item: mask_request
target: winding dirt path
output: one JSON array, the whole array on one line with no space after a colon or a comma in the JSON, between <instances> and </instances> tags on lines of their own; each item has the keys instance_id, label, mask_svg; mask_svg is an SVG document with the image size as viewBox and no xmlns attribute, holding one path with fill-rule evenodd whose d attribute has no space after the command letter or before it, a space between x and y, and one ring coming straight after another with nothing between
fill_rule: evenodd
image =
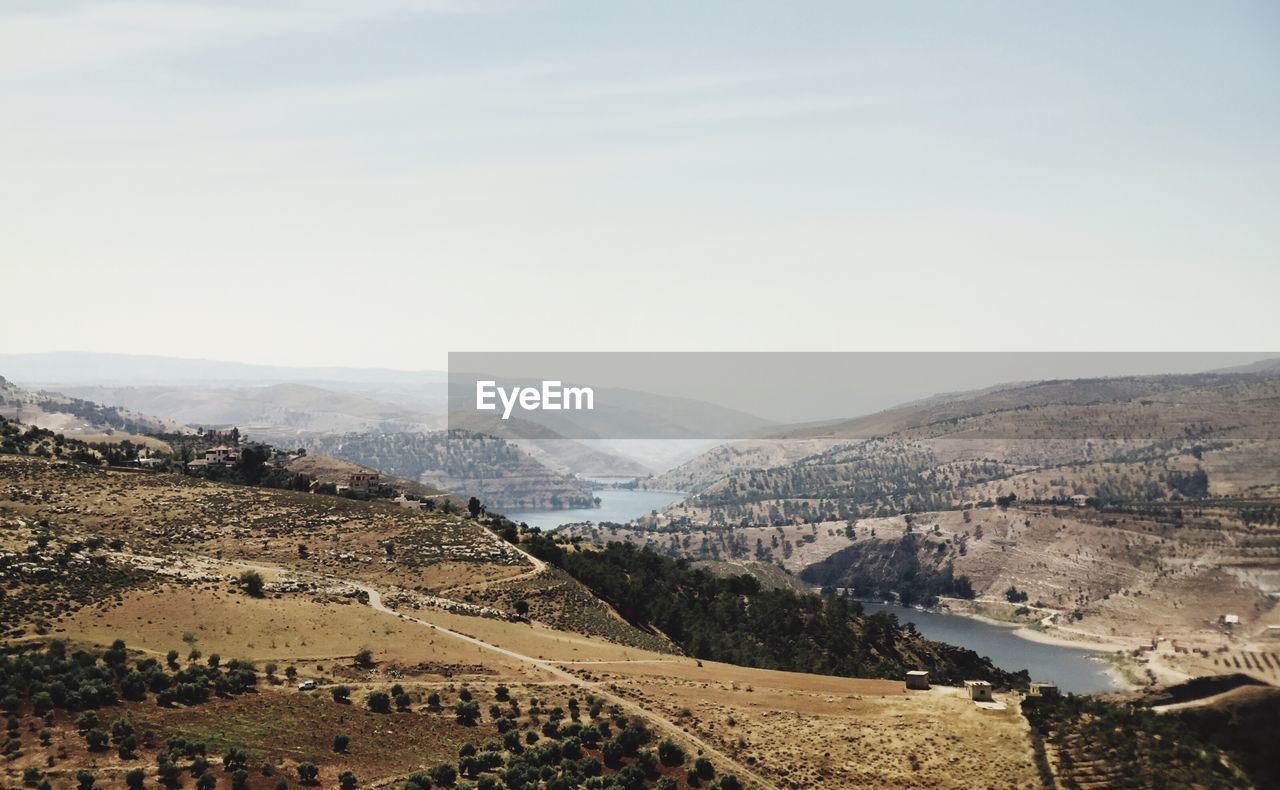
<instances>
[{"instance_id":1,"label":"winding dirt path","mask_svg":"<svg viewBox=\"0 0 1280 790\"><path fill-rule=\"evenodd\" d=\"M395 610L384 603L381 591L367 583L325 574L307 574L341 585L347 585L365 593L372 609L424 627L441 634L538 668L557 680L575 688L586 690L655 725L668 736L703 753L721 764L725 771L736 775L740 781L762 788L775 788L774 784L744 764L693 734L686 731L670 720L611 691L597 682L585 680L563 668L560 664L578 662L559 662L533 657ZM298 569L232 560L215 560L220 564L231 565L268 573L298 573ZM651 659L616 659L606 663L658 663ZM545 571L545 563L526 554L537 566L530 574Z\"/></svg>"},{"instance_id":2,"label":"winding dirt path","mask_svg":"<svg viewBox=\"0 0 1280 790\"><path fill-rule=\"evenodd\" d=\"M368 595L369 604L374 610L392 615L451 637L536 667L575 688L590 689L592 693L656 725L670 736L695 747L730 769L741 780L750 781L763 788L773 788L773 784L745 765L694 735L687 732L671 721L611 691L595 682L585 680L564 669L555 662L526 655L397 611L385 605L378 590L364 583L346 581ZM625 659L610 663L630 663Z\"/></svg>"}]
</instances>

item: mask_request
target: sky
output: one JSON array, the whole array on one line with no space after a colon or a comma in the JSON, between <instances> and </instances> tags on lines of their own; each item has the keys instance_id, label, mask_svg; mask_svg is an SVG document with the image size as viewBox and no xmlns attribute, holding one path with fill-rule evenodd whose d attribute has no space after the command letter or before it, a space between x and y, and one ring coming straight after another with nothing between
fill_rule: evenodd
<instances>
[{"instance_id":1,"label":"sky","mask_svg":"<svg viewBox=\"0 0 1280 790\"><path fill-rule=\"evenodd\" d=\"M280 364L444 368L448 351L1275 350L1280 339L1280 6L1272 2L861 2L430 0L95 0L6 0L0 17L0 352L114 351Z\"/></svg>"}]
</instances>

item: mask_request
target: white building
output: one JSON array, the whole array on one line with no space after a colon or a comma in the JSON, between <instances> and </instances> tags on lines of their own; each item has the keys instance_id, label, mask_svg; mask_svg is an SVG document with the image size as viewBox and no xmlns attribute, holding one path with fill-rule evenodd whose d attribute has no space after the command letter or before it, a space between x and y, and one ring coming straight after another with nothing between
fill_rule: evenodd
<instances>
[{"instance_id":1,"label":"white building","mask_svg":"<svg viewBox=\"0 0 1280 790\"><path fill-rule=\"evenodd\" d=\"M224 445L216 446L205 451L205 460L211 464L225 464L235 462L238 458L238 449Z\"/></svg>"}]
</instances>

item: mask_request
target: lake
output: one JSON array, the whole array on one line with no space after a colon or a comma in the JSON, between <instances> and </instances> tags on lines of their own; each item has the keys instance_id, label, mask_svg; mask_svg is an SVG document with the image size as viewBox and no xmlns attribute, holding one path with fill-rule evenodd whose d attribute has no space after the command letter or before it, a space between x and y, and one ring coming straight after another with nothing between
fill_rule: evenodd
<instances>
[{"instance_id":1,"label":"lake","mask_svg":"<svg viewBox=\"0 0 1280 790\"><path fill-rule=\"evenodd\" d=\"M1055 682L1063 692L1088 693L1111 691L1118 687L1107 671L1107 664L1090 650L1038 643L1015 635L1014 628L997 625L959 615L936 612L924 612L892 604L863 603L867 612L884 611L894 614L901 623L911 622L925 638L965 647L987 657L996 665L1008 671L1029 670L1032 681Z\"/></svg>"},{"instance_id":2,"label":"lake","mask_svg":"<svg viewBox=\"0 0 1280 790\"><path fill-rule=\"evenodd\" d=\"M529 511L516 511L503 514L513 521L526 523L531 527L538 527L544 530L553 530L563 525L590 521L595 523L610 522L625 524L636 518L664 508L684 498L685 494L677 492L602 488L593 490L593 495L602 501L599 508Z\"/></svg>"}]
</instances>

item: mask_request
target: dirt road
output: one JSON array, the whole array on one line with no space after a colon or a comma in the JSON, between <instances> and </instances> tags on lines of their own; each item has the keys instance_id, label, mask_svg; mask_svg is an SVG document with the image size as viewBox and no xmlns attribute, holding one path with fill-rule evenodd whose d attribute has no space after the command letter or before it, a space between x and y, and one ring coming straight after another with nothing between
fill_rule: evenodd
<instances>
[{"instance_id":1,"label":"dirt road","mask_svg":"<svg viewBox=\"0 0 1280 790\"><path fill-rule=\"evenodd\" d=\"M369 605L377 611L390 614L440 633L537 667L573 687L590 690L595 696L603 698L629 712L657 725L672 738L694 746L743 780L764 788L770 788L774 785L743 764L697 737L685 731L673 722L622 697L594 682L584 680L564 669L555 662L526 655L397 611L385 605L378 590L367 584L347 581L368 595ZM611 663L629 663L625 658Z\"/></svg>"}]
</instances>

